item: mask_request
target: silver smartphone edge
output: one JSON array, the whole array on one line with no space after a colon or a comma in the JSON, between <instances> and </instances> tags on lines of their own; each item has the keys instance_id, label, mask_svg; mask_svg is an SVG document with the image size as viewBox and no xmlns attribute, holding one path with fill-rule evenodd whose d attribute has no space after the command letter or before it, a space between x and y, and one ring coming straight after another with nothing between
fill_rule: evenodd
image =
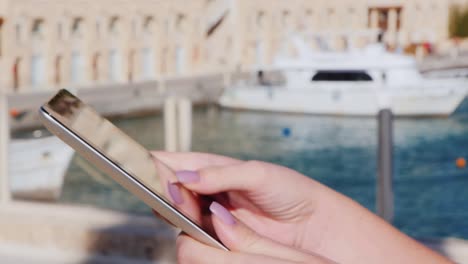
<instances>
[{"instance_id":1,"label":"silver smartphone edge","mask_svg":"<svg viewBox=\"0 0 468 264\"><path fill-rule=\"evenodd\" d=\"M203 243L223 250L230 251L220 242L214 238L187 217L151 191L114 163L101 153L95 149L48 113L42 106L39 111L39 115L40 119L46 128L74 149L87 160L95 165L111 177L122 186L160 214L173 224L178 227L184 232Z\"/></svg>"}]
</instances>

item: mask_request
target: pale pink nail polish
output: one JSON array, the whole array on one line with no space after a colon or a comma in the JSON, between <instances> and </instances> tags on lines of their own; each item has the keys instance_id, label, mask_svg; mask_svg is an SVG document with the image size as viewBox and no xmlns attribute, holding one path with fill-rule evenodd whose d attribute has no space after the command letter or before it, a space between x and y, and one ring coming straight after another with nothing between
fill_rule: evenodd
<instances>
[{"instance_id":1,"label":"pale pink nail polish","mask_svg":"<svg viewBox=\"0 0 468 264\"><path fill-rule=\"evenodd\" d=\"M217 217L224 223L228 225L233 225L236 223L235 219L231 213L224 207L220 204L214 201L215 202L212 202L209 208L212 213Z\"/></svg>"},{"instance_id":2,"label":"pale pink nail polish","mask_svg":"<svg viewBox=\"0 0 468 264\"><path fill-rule=\"evenodd\" d=\"M183 170L181 171L177 171L175 174L179 181L179 182L184 183L194 183L199 182L200 178L199 174L195 171Z\"/></svg>"},{"instance_id":3,"label":"pale pink nail polish","mask_svg":"<svg viewBox=\"0 0 468 264\"><path fill-rule=\"evenodd\" d=\"M180 187L173 183L168 182L168 192L173 202L174 202L177 204L182 204L184 200L182 194L180 190Z\"/></svg>"}]
</instances>

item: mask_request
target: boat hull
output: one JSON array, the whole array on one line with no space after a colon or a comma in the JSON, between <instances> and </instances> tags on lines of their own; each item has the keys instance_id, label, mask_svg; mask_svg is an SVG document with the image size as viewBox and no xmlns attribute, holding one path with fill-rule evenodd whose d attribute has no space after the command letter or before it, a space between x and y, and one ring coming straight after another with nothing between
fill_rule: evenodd
<instances>
[{"instance_id":1,"label":"boat hull","mask_svg":"<svg viewBox=\"0 0 468 264\"><path fill-rule=\"evenodd\" d=\"M391 108L396 116L447 116L453 113L465 97L465 92L446 92L439 90L424 91L418 89L406 91L388 93L378 92L375 88L371 87L339 89L290 89L278 87L271 88L236 88L226 91L219 100L220 105L227 108L244 109L279 112L332 115L369 116L375 116L381 108Z\"/></svg>"},{"instance_id":2,"label":"boat hull","mask_svg":"<svg viewBox=\"0 0 468 264\"><path fill-rule=\"evenodd\" d=\"M57 200L60 196L64 180L65 174L74 152L72 149L55 137L46 137L35 139L20 139L12 140L9 147L9 164L10 188L14 198L41 200Z\"/></svg>"}]
</instances>

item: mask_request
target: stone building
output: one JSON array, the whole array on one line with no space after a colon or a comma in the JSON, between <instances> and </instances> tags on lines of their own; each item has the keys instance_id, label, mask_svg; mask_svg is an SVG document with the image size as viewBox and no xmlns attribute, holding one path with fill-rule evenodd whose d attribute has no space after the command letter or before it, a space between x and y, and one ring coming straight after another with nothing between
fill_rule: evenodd
<instances>
[{"instance_id":1,"label":"stone building","mask_svg":"<svg viewBox=\"0 0 468 264\"><path fill-rule=\"evenodd\" d=\"M270 64L274 56L291 41L291 35L300 35L305 39L312 49L321 49L342 50L353 47L359 48L367 44L381 40L389 49L413 52L423 46L431 45L436 51L445 52L452 44L449 38L449 14L452 7L468 5L468 0L356 0L352 1L338 0L295 0L281 1L257 0L253 1L245 0L236 0L231 6L231 13L225 31L227 41L225 47L234 47L234 52L228 53L231 58L218 59L218 61L229 61L235 65L266 65Z\"/></svg>"},{"instance_id":2,"label":"stone building","mask_svg":"<svg viewBox=\"0 0 468 264\"><path fill-rule=\"evenodd\" d=\"M361 47L380 38L389 48L402 50L428 43L441 50L451 46L448 34L449 11L451 6L467 4L468 0L357 0L353 1L337 0L172 0L0 0L0 83L9 92L23 92L72 86L83 87L106 83L124 83L156 79L166 77L263 66L269 65L278 52L296 53L289 43L296 35L301 36L312 49L324 48L341 50L353 47Z\"/></svg>"},{"instance_id":3,"label":"stone building","mask_svg":"<svg viewBox=\"0 0 468 264\"><path fill-rule=\"evenodd\" d=\"M122 1L106 0L45 0L41 1L31 0L5 0L0 2L1 26L1 53L2 83L11 91L18 92L74 86L88 86L92 84L128 82L150 80L162 75L166 76L196 72L203 69L196 67L200 64L199 50L204 37L200 29L203 1L173 1L127 0Z\"/></svg>"}]
</instances>

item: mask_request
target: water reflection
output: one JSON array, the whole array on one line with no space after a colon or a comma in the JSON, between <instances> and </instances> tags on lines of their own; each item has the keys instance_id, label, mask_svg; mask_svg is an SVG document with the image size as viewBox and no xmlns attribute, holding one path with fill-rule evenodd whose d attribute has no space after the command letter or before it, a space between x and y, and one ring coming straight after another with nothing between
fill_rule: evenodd
<instances>
[{"instance_id":1,"label":"water reflection","mask_svg":"<svg viewBox=\"0 0 468 264\"><path fill-rule=\"evenodd\" d=\"M367 118L351 118L295 115L254 112L219 111L212 108L198 108L194 111L193 150L223 154L245 159L258 159L281 164L297 170L353 198L370 209L374 208L375 195L376 151L376 120ZM458 156L468 157L468 106L465 102L465 107L452 117L447 119L396 119L395 124L395 169L396 225L408 234L420 237L457 236L468 239L468 211L466 206L468 199L468 171L455 168L454 161ZM149 213L148 209L125 191L111 183L99 183L73 164L67 176L62 202L79 202L139 213ZM116 120L118 126L149 148L160 150L163 146L163 134L162 119L160 115L139 118ZM289 128L291 133L288 137L283 135L283 128Z\"/></svg>"}]
</instances>

